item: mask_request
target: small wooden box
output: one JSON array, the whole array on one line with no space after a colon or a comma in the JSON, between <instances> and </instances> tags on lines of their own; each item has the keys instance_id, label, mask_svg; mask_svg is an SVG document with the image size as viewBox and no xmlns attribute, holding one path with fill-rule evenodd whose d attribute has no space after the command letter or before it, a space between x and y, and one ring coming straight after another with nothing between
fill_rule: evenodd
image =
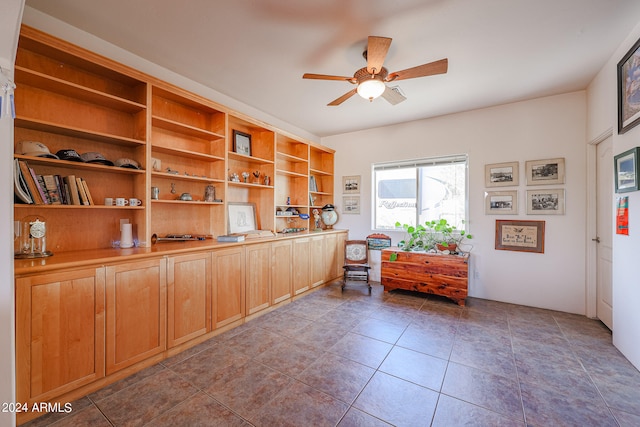
<instances>
[{"instance_id":1,"label":"small wooden box","mask_svg":"<svg viewBox=\"0 0 640 427\"><path fill-rule=\"evenodd\" d=\"M450 255L403 251L395 246L382 251L381 260L381 281L385 291L396 289L402 289L444 296L451 299L463 307L468 293L468 276L469 254L461 255ZM398 258L394 261L390 261L390 257L394 252Z\"/></svg>"}]
</instances>

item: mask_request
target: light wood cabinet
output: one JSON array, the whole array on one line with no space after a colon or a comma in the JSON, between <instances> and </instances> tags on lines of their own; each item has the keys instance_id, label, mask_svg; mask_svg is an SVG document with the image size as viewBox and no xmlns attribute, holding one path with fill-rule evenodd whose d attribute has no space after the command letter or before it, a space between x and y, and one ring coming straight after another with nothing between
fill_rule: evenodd
<instances>
[{"instance_id":1,"label":"light wood cabinet","mask_svg":"<svg viewBox=\"0 0 640 427\"><path fill-rule=\"evenodd\" d=\"M264 243L260 244L254 244L245 246L246 262L246 282L247 314L253 314L270 306L271 302L271 264L272 260L271 253L271 243Z\"/></svg>"},{"instance_id":2,"label":"light wood cabinet","mask_svg":"<svg viewBox=\"0 0 640 427\"><path fill-rule=\"evenodd\" d=\"M310 266L311 244L309 237L293 239L293 255L291 259L293 272L293 294L298 295L305 292L310 289L311 282L311 278L310 274L311 270Z\"/></svg>"},{"instance_id":3,"label":"light wood cabinet","mask_svg":"<svg viewBox=\"0 0 640 427\"><path fill-rule=\"evenodd\" d=\"M285 135L278 134L276 146L276 190L275 194L276 204L276 230L280 232L292 229L309 229L309 220L300 218L300 214L309 214L309 160L309 145ZM296 209L292 215L284 215L283 212L289 209Z\"/></svg>"},{"instance_id":4,"label":"light wood cabinet","mask_svg":"<svg viewBox=\"0 0 640 427\"><path fill-rule=\"evenodd\" d=\"M292 294L293 272L293 245L292 240L285 240L283 241L273 242L271 250L272 255L272 259L271 263L272 267L271 290L272 300L272 304L276 304L291 298Z\"/></svg>"},{"instance_id":5,"label":"light wood cabinet","mask_svg":"<svg viewBox=\"0 0 640 427\"><path fill-rule=\"evenodd\" d=\"M32 403L45 401L102 378L105 374L104 357L105 298L104 291L104 268L85 268L71 271L30 276L16 279L16 402Z\"/></svg>"},{"instance_id":6,"label":"light wood cabinet","mask_svg":"<svg viewBox=\"0 0 640 427\"><path fill-rule=\"evenodd\" d=\"M167 340L168 348L181 344L210 331L211 325L211 288L212 284L211 265L211 255L207 252L187 255L174 256L167 258Z\"/></svg>"},{"instance_id":7,"label":"light wood cabinet","mask_svg":"<svg viewBox=\"0 0 640 427\"><path fill-rule=\"evenodd\" d=\"M326 254L325 247L325 235L318 235L310 238L310 286L315 287L324 283L326 278L325 263L325 258Z\"/></svg>"},{"instance_id":8,"label":"light wood cabinet","mask_svg":"<svg viewBox=\"0 0 640 427\"><path fill-rule=\"evenodd\" d=\"M106 373L110 374L166 350L166 259L162 258L119 264L106 267Z\"/></svg>"},{"instance_id":9,"label":"light wood cabinet","mask_svg":"<svg viewBox=\"0 0 640 427\"><path fill-rule=\"evenodd\" d=\"M312 182L310 190L311 209L320 209L327 204L334 204L333 194L334 182L334 160L333 151L320 146L310 146L310 165L309 178Z\"/></svg>"},{"instance_id":10,"label":"light wood cabinet","mask_svg":"<svg viewBox=\"0 0 640 427\"><path fill-rule=\"evenodd\" d=\"M212 329L218 328L242 319L245 315L245 250L241 245L233 248L216 250L212 252L213 266L212 313Z\"/></svg>"}]
</instances>

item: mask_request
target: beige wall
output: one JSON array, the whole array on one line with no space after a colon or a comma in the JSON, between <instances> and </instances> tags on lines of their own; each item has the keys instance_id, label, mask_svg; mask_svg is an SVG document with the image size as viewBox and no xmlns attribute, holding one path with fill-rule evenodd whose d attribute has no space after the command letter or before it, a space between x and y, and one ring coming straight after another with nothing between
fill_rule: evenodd
<instances>
[{"instance_id":1,"label":"beige wall","mask_svg":"<svg viewBox=\"0 0 640 427\"><path fill-rule=\"evenodd\" d=\"M342 208L341 177L347 175L362 175L361 215L341 215L337 226L350 229L350 238L362 238L373 232L371 228L371 166L376 162L464 153L469 154L469 231L474 235L471 267L470 296L576 313L585 314L585 253L586 155L585 146L586 114L586 92L571 93L380 128L323 138L322 143L336 150L336 206ZM564 156L566 160L566 184L557 187L566 188L566 214L561 216L526 216L525 190L539 187L526 187L524 175L524 161ZM519 215L499 216L484 215L484 164L520 161L520 184L518 190ZM495 222L496 218L546 220L545 254L536 254L494 250ZM393 233L394 244L402 237L402 233Z\"/></svg>"},{"instance_id":2,"label":"beige wall","mask_svg":"<svg viewBox=\"0 0 640 427\"><path fill-rule=\"evenodd\" d=\"M637 270L638 252L640 245L640 192L632 192L623 194L629 196L629 228L630 234L626 236L613 234L613 335L614 345L640 370L640 311L637 306L640 299L640 281ZM640 23L619 47L588 88L589 136L597 136L608 127L613 129L613 151L614 155L640 145L640 125L621 135L617 135L617 80L616 65L640 37ZM611 224L612 230L615 230L615 225Z\"/></svg>"}]
</instances>

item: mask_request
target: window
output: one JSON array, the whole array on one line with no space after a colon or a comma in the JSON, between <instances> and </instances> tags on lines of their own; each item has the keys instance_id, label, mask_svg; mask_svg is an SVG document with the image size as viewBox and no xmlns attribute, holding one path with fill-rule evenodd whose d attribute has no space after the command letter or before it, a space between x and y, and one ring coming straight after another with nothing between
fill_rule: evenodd
<instances>
[{"instance_id":1,"label":"window","mask_svg":"<svg viewBox=\"0 0 640 427\"><path fill-rule=\"evenodd\" d=\"M396 221L412 225L421 224L431 220L445 218L460 229L466 218L467 194L467 155L412 160L401 162L379 163L373 165L374 198L373 221L373 228L377 230L394 230Z\"/></svg>"}]
</instances>

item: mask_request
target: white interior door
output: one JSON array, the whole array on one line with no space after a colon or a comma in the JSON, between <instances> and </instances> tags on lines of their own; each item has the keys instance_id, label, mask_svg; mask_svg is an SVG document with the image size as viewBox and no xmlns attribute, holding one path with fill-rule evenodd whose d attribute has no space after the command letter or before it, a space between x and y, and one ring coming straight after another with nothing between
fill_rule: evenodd
<instances>
[{"instance_id":1,"label":"white interior door","mask_svg":"<svg viewBox=\"0 0 640 427\"><path fill-rule=\"evenodd\" d=\"M609 328L613 330L612 313L613 309L612 300L612 239L614 202L613 197L613 170L612 137L610 136L596 146L596 165L597 187L596 201L597 205L596 213L597 249L597 302L596 313L598 318Z\"/></svg>"}]
</instances>

